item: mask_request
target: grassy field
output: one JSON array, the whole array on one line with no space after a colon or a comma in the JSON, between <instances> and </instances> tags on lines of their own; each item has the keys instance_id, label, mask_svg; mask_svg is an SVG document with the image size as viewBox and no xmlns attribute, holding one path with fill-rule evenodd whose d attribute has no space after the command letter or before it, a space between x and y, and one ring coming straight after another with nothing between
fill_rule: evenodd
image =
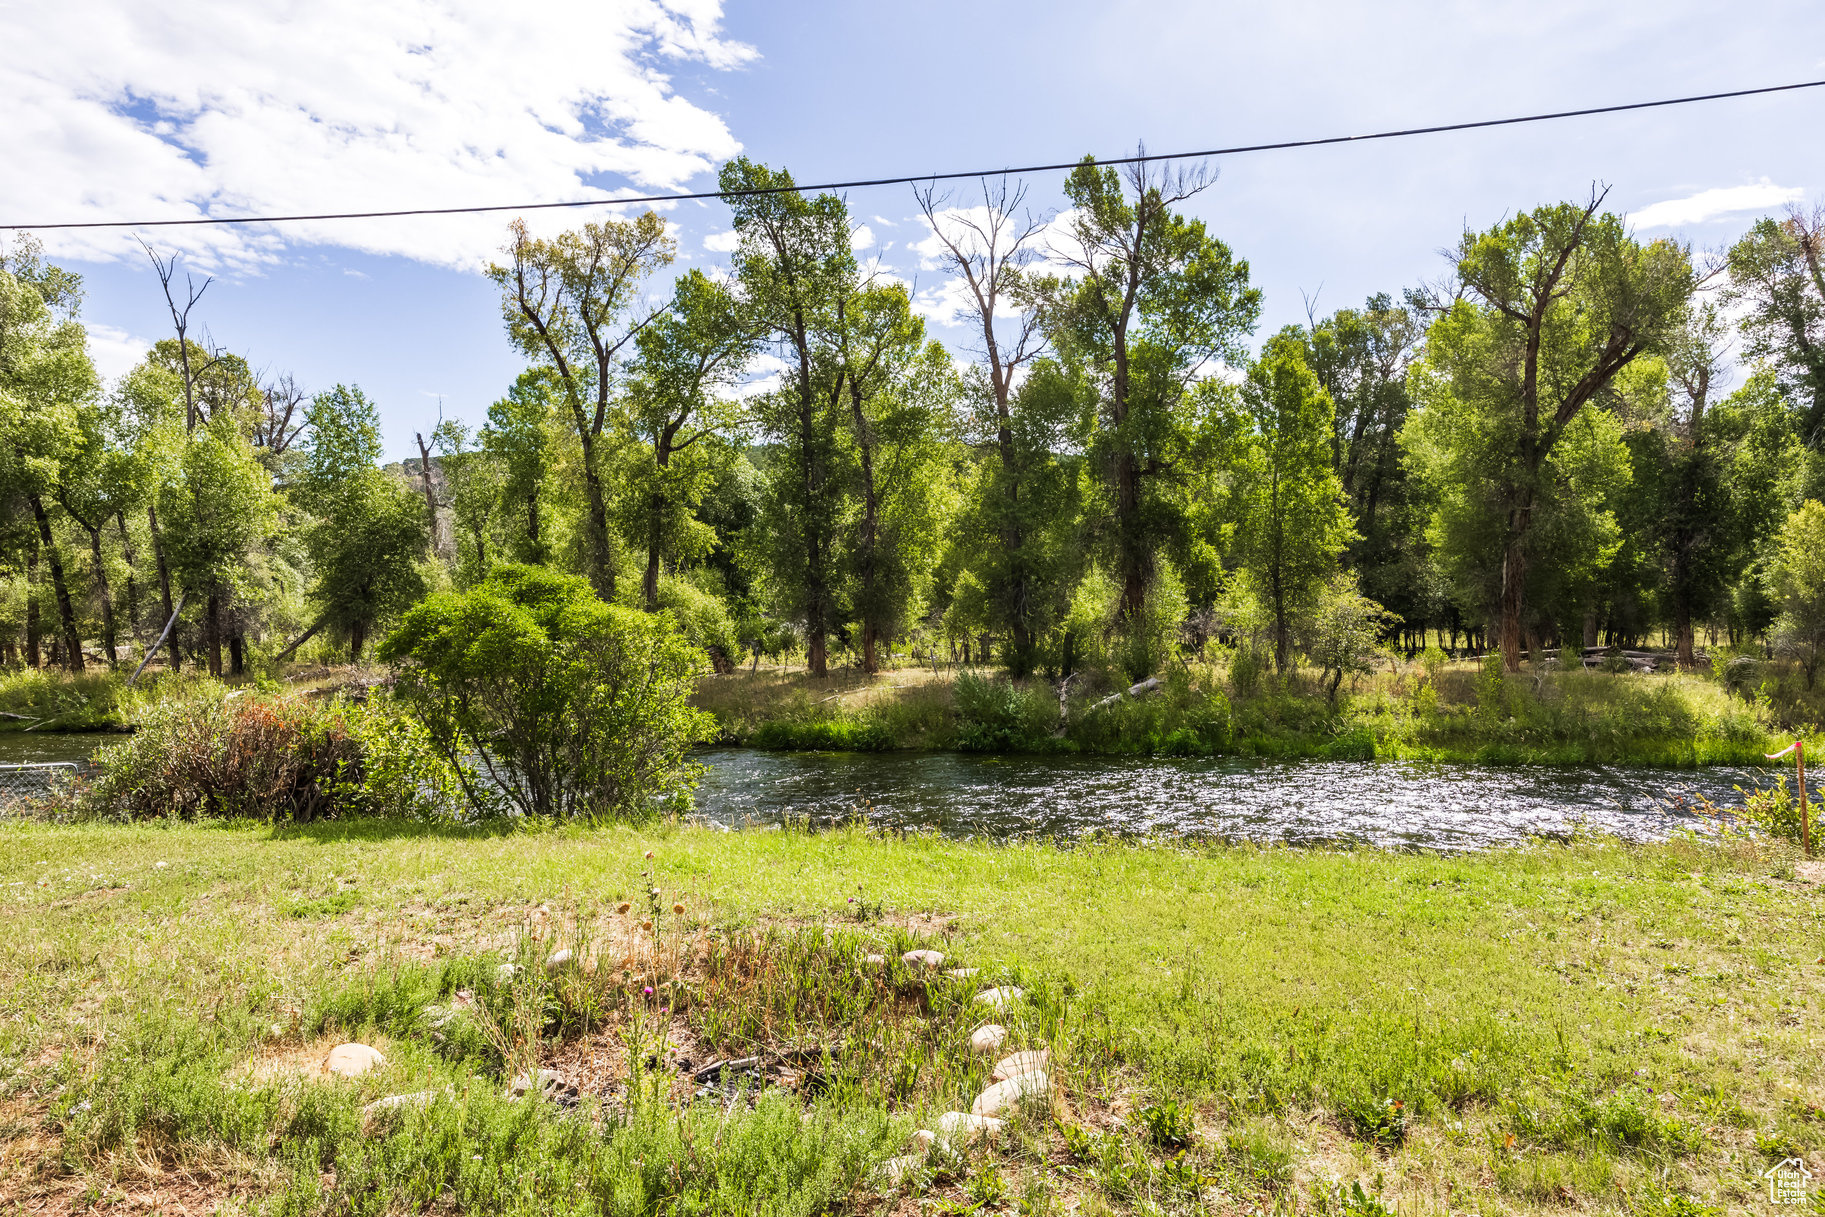
<instances>
[{"instance_id":1,"label":"grassy field","mask_svg":"<svg viewBox=\"0 0 1825 1217\"><path fill-rule=\"evenodd\" d=\"M0 1212L549 1213L1298 1213L1616 1212L1690 1215L1770 1210L1760 1172L1796 1153L1825 1178L1825 1066L1816 1029L1825 999L1825 928L1817 867L1778 842L1575 843L1459 857L1155 844L992 845L846 831L725 833L675 826L509 833L358 823L283 829L202 825L71 826L0 823ZM1049 1048L1050 1096L1021 1110L994 1144L940 1144L889 1186L878 1171L944 1111L967 1110L993 1059L969 1052L979 986L1018 984L1006 1050ZM343 1039L374 1044L387 1063L359 1079L323 1077L317 1063ZM755 1088L697 1085L681 1067L754 1056ZM959 981L900 963L899 951L930 946L979 974ZM504 1096L508 1080L538 1066L563 1079L551 1098ZM565 946L582 965L548 974L543 962ZM422 1098L363 1115L364 1104L400 1093Z\"/></svg>"}]
</instances>

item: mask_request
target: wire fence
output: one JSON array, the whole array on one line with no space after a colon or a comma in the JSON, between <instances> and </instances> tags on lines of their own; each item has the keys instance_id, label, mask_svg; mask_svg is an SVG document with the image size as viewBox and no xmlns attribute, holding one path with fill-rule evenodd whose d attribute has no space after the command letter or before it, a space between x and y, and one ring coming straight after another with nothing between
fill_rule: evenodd
<instances>
[{"instance_id":1,"label":"wire fence","mask_svg":"<svg viewBox=\"0 0 1825 1217\"><path fill-rule=\"evenodd\" d=\"M18 814L68 791L79 777L83 767L73 762L29 762L0 765L0 815Z\"/></svg>"}]
</instances>

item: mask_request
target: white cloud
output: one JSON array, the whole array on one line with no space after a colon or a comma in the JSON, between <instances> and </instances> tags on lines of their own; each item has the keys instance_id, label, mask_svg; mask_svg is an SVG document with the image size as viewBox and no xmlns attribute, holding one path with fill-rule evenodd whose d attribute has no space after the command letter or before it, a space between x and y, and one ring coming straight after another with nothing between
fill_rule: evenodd
<instances>
[{"instance_id":1,"label":"white cloud","mask_svg":"<svg viewBox=\"0 0 1825 1217\"><path fill-rule=\"evenodd\" d=\"M153 345L152 341L131 334L127 331L110 325L88 322L84 327L88 341L88 349L97 370L104 379L114 379L127 373L144 358Z\"/></svg>"},{"instance_id":2,"label":"white cloud","mask_svg":"<svg viewBox=\"0 0 1825 1217\"><path fill-rule=\"evenodd\" d=\"M1631 219L1637 229L1673 228L1701 224L1714 219L1749 211L1771 211L1801 198L1805 192L1799 188L1780 187L1765 179L1756 184L1708 189L1686 197L1657 202L1632 213Z\"/></svg>"},{"instance_id":3,"label":"white cloud","mask_svg":"<svg viewBox=\"0 0 1825 1217\"><path fill-rule=\"evenodd\" d=\"M430 206L551 201L675 189L740 149L721 118L674 92L667 65L739 66L755 53L720 34L721 0L561 0L538 11L477 0L284 0L265 6L209 0L159 7L119 0L8 7L0 96L7 97L7 174L0 175L0 213L16 223L392 209ZM302 223L282 227L152 228L146 235L211 265L245 269L280 258L289 243L334 245L475 269L499 247L508 213ZM115 229L43 233L54 256L143 259L129 234ZM535 224L555 227L606 211L538 213Z\"/></svg>"},{"instance_id":4,"label":"white cloud","mask_svg":"<svg viewBox=\"0 0 1825 1217\"><path fill-rule=\"evenodd\" d=\"M887 228L897 227L897 222L888 219L878 214L870 217L874 223Z\"/></svg>"},{"instance_id":5,"label":"white cloud","mask_svg":"<svg viewBox=\"0 0 1825 1217\"><path fill-rule=\"evenodd\" d=\"M864 223L851 232L851 245L853 250L860 251L872 247L876 241L876 237L872 229Z\"/></svg>"},{"instance_id":6,"label":"white cloud","mask_svg":"<svg viewBox=\"0 0 1825 1217\"><path fill-rule=\"evenodd\" d=\"M763 351L751 360L746 370L747 378L733 389L734 397L744 400L764 395L778 389L784 382L785 373L789 370L788 366L781 358Z\"/></svg>"},{"instance_id":7,"label":"white cloud","mask_svg":"<svg viewBox=\"0 0 1825 1217\"><path fill-rule=\"evenodd\" d=\"M739 246L739 235L732 229L727 231L712 233L703 238L703 245L706 250L718 253L728 253L733 251Z\"/></svg>"}]
</instances>

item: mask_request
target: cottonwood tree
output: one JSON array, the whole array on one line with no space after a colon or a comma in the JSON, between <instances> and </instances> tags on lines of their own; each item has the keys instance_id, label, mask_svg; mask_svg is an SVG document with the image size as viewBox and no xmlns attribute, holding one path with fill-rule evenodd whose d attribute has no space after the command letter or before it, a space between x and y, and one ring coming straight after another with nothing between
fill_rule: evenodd
<instances>
[{"instance_id":1,"label":"cottonwood tree","mask_svg":"<svg viewBox=\"0 0 1825 1217\"><path fill-rule=\"evenodd\" d=\"M832 342L846 409L855 512L845 556L851 591L848 599L859 626L863 670L879 671L879 646L898 632L937 542L934 505L947 477L943 452L964 390L941 343L925 343L923 323L912 313L910 297L902 284L864 286L839 302Z\"/></svg>"},{"instance_id":2,"label":"cottonwood tree","mask_svg":"<svg viewBox=\"0 0 1825 1217\"><path fill-rule=\"evenodd\" d=\"M1310 619L1338 568L1341 555L1355 535L1340 482L1331 464L1330 437L1334 406L1305 360L1299 334L1281 334L1271 338L1248 371L1241 393L1246 429L1237 459L1236 547L1240 563L1271 622L1276 670L1284 673L1291 662L1294 636Z\"/></svg>"},{"instance_id":3,"label":"cottonwood tree","mask_svg":"<svg viewBox=\"0 0 1825 1217\"><path fill-rule=\"evenodd\" d=\"M1775 555L1768 572L1768 586L1779 615L1777 624L1780 647L1800 663L1808 690L1812 689L1819 668L1825 661L1825 504L1810 499L1788 517L1776 541Z\"/></svg>"},{"instance_id":4,"label":"cottonwood tree","mask_svg":"<svg viewBox=\"0 0 1825 1217\"><path fill-rule=\"evenodd\" d=\"M305 533L315 577L310 594L320 613L312 629L327 628L348 642L353 662L360 663L367 640L381 621L400 613L423 596L427 588L417 562L426 552L429 535L415 494L375 466L380 454L378 411L358 388L339 386L315 396L309 406L310 437L296 497L316 518Z\"/></svg>"},{"instance_id":5,"label":"cottonwood tree","mask_svg":"<svg viewBox=\"0 0 1825 1217\"><path fill-rule=\"evenodd\" d=\"M1347 558L1372 598L1408 611L1419 607L1425 593L1419 585L1419 555L1410 543L1410 499L1397 438L1411 405L1406 375L1420 348L1425 326L1418 310L1377 293L1360 308L1344 308L1323 319L1310 314L1303 335L1307 362L1336 407L1331 436L1332 462L1353 517L1357 537Z\"/></svg>"},{"instance_id":6,"label":"cottonwood tree","mask_svg":"<svg viewBox=\"0 0 1825 1217\"><path fill-rule=\"evenodd\" d=\"M1782 219L1762 218L1729 250L1727 300L1743 311L1741 325L1746 342L1744 354L1752 361L1767 361L1775 370L1782 388L1801 410L1801 434L1810 448L1825 448L1825 204L1808 211L1794 205Z\"/></svg>"},{"instance_id":7,"label":"cottonwood tree","mask_svg":"<svg viewBox=\"0 0 1825 1217\"><path fill-rule=\"evenodd\" d=\"M1191 473L1186 458L1199 418L1191 387L1214 362L1242 363L1241 340L1256 324L1261 304L1259 290L1249 286L1249 267L1198 221L1174 210L1208 187L1213 179L1204 169L1153 172L1139 163L1118 171L1087 160L1068 177L1064 190L1073 207L1063 234L1052 243L1052 257L1072 268L1069 281L1047 285L1046 321L1052 340L1067 362L1093 384L1097 401L1085 442L1091 464L1104 480L1123 619L1141 612L1160 548L1182 525L1187 504L1179 493Z\"/></svg>"},{"instance_id":8,"label":"cottonwood tree","mask_svg":"<svg viewBox=\"0 0 1825 1217\"><path fill-rule=\"evenodd\" d=\"M532 237L522 220L511 225L506 264L491 264L487 273L502 291L502 312L509 337L523 354L551 372L562 392L581 451L586 498L589 577L598 594L609 599L615 592L615 564L601 449L624 353L640 332L664 311L644 304L641 294L650 274L672 262L676 250L662 219L650 210L633 220L593 222L550 239Z\"/></svg>"},{"instance_id":9,"label":"cottonwood tree","mask_svg":"<svg viewBox=\"0 0 1825 1217\"><path fill-rule=\"evenodd\" d=\"M99 381L87 352L85 332L75 316L80 303L80 279L44 267L34 245L20 245L0 260L0 485L27 505L36 533L34 560L39 553L48 567L59 615L66 664L73 672L85 669L80 635L62 551L52 529L49 509L80 444L80 415L98 396Z\"/></svg>"},{"instance_id":10,"label":"cottonwood tree","mask_svg":"<svg viewBox=\"0 0 1825 1217\"><path fill-rule=\"evenodd\" d=\"M541 565L550 559L552 550L544 518L543 501L552 461L551 453L559 415L565 412L563 393L553 372L535 367L520 374L506 396L491 404L481 438L482 448L500 465L502 474L502 509L507 519L518 522L509 528L514 561Z\"/></svg>"},{"instance_id":11,"label":"cottonwood tree","mask_svg":"<svg viewBox=\"0 0 1825 1217\"><path fill-rule=\"evenodd\" d=\"M1616 215L1601 212L1605 192L1594 191L1586 204L1564 203L1536 208L1480 233L1466 231L1454 255L1463 298L1442 314L1428 333L1428 359L1449 381L1454 407L1486 414L1498 458L1489 470L1504 516L1499 620L1504 664L1510 672L1518 670L1523 641L1530 533L1552 453L1568 428L1634 360L1662 351L1675 335L1693 289L1694 275L1685 249L1670 241L1636 242Z\"/></svg>"},{"instance_id":12,"label":"cottonwood tree","mask_svg":"<svg viewBox=\"0 0 1825 1217\"><path fill-rule=\"evenodd\" d=\"M826 336L834 321L835 303L850 291L857 272L846 205L833 194L807 198L794 191L791 175L740 157L724 165L718 180L724 192L767 190L770 194L726 193L739 243L732 259L742 303L787 368L779 388L754 402L756 427L771 445L764 503L770 576L784 616L803 622L809 674L817 678L827 674L828 640L838 614L838 533L846 496L840 443L844 414L840 378L828 367Z\"/></svg>"},{"instance_id":13,"label":"cottonwood tree","mask_svg":"<svg viewBox=\"0 0 1825 1217\"><path fill-rule=\"evenodd\" d=\"M224 674L225 614L235 600L252 591L256 549L268 541L277 506L271 490L271 478L231 416L223 414L200 423L189 436L167 480L158 488L158 514L164 524L162 543L172 579L192 602L202 605L203 648L210 673L218 678Z\"/></svg>"},{"instance_id":14,"label":"cottonwood tree","mask_svg":"<svg viewBox=\"0 0 1825 1217\"><path fill-rule=\"evenodd\" d=\"M493 564L506 560L498 543L499 519L507 478L503 464L474 439L468 427L458 420L446 419L432 433L450 515L452 539L459 580L471 584L484 578Z\"/></svg>"},{"instance_id":15,"label":"cottonwood tree","mask_svg":"<svg viewBox=\"0 0 1825 1217\"><path fill-rule=\"evenodd\" d=\"M756 330L730 288L695 269L677 279L670 310L647 326L637 338L638 354L618 408L618 427L629 440L619 498L625 534L645 555L641 600L647 611L658 611L661 559L692 560L708 552L716 537L693 515L716 477L717 444L733 433L740 420L736 402L729 394L759 343Z\"/></svg>"}]
</instances>

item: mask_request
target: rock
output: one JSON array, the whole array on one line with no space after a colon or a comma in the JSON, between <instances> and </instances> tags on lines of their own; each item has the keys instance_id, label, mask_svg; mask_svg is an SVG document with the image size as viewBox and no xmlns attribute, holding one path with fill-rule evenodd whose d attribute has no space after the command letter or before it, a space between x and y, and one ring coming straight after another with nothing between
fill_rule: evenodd
<instances>
[{"instance_id":1,"label":"rock","mask_svg":"<svg viewBox=\"0 0 1825 1217\"><path fill-rule=\"evenodd\" d=\"M545 967L548 974L554 974L575 966L576 959L574 951L568 948L563 948L552 953L546 960Z\"/></svg>"},{"instance_id":2,"label":"rock","mask_svg":"<svg viewBox=\"0 0 1825 1217\"><path fill-rule=\"evenodd\" d=\"M1040 1049L1014 1053L996 1063L991 1074L991 1082L1000 1082L1023 1075L1042 1072L1046 1069L1049 1061L1049 1049Z\"/></svg>"},{"instance_id":3,"label":"rock","mask_svg":"<svg viewBox=\"0 0 1825 1217\"><path fill-rule=\"evenodd\" d=\"M545 1098L563 1107L574 1107L580 1099L579 1088L554 1070L541 1068L530 1074L521 1074L515 1077L507 1092L507 1097L516 1099L522 1097L536 1089Z\"/></svg>"},{"instance_id":4,"label":"rock","mask_svg":"<svg viewBox=\"0 0 1825 1217\"><path fill-rule=\"evenodd\" d=\"M947 969L945 975L956 980L967 980L979 974L979 968L960 968Z\"/></svg>"},{"instance_id":5,"label":"rock","mask_svg":"<svg viewBox=\"0 0 1825 1217\"><path fill-rule=\"evenodd\" d=\"M984 1055L997 1051L1007 1039L1008 1032L1006 1027L996 1024L987 1024L976 1029L971 1035L970 1044L972 1052Z\"/></svg>"},{"instance_id":6,"label":"rock","mask_svg":"<svg viewBox=\"0 0 1825 1217\"><path fill-rule=\"evenodd\" d=\"M911 966L920 966L930 969L934 969L938 967L944 962L945 956L942 952L931 950L911 950L904 953L901 957L902 962Z\"/></svg>"},{"instance_id":7,"label":"rock","mask_svg":"<svg viewBox=\"0 0 1825 1217\"><path fill-rule=\"evenodd\" d=\"M936 1134L930 1130L921 1129L913 1133L909 1143L910 1147L917 1152L922 1153L928 1150L937 1138Z\"/></svg>"},{"instance_id":8,"label":"rock","mask_svg":"<svg viewBox=\"0 0 1825 1217\"><path fill-rule=\"evenodd\" d=\"M377 1066L385 1065L385 1056L371 1046L357 1043L346 1043L333 1048L321 1064L322 1071L344 1077L356 1077Z\"/></svg>"},{"instance_id":9,"label":"rock","mask_svg":"<svg viewBox=\"0 0 1825 1217\"><path fill-rule=\"evenodd\" d=\"M1020 1075L992 1085L979 1095L972 1105L972 1113L981 1116L992 1116L1011 1108L1027 1098L1044 1095L1049 1089L1048 1075L1042 1071Z\"/></svg>"},{"instance_id":10,"label":"rock","mask_svg":"<svg viewBox=\"0 0 1825 1217\"><path fill-rule=\"evenodd\" d=\"M429 1107L440 1094L434 1090L388 1096L367 1104L361 1109L363 1130L371 1129L389 1116L404 1109Z\"/></svg>"},{"instance_id":11,"label":"rock","mask_svg":"<svg viewBox=\"0 0 1825 1217\"><path fill-rule=\"evenodd\" d=\"M981 1136L991 1140L997 1138L1002 1128L1003 1120L989 1116L956 1112L950 1112L940 1117L936 1126L938 1136L946 1141L967 1146Z\"/></svg>"},{"instance_id":12,"label":"rock","mask_svg":"<svg viewBox=\"0 0 1825 1217\"><path fill-rule=\"evenodd\" d=\"M883 967L886 963L886 959L884 955L876 953L865 954L863 961L865 965L872 967Z\"/></svg>"},{"instance_id":13,"label":"rock","mask_svg":"<svg viewBox=\"0 0 1825 1217\"><path fill-rule=\"evenodd\" d=\"M1024 997L1024 991L1017 987L1007 986L985 990L975 996L974 1001L998 1010L1003 1009Z\"/></svg>"},{"instance_id":14,"label":"rock","mask_svg":"<svg viewBox=\"0 0 1825 1217\"><path fill-rule=\"evenodd\" d=\"M879 1169L885 1187L889 1189L898 1188L903 1180L923 1164L924 1159L923 1154L908 1155L891 1159L883 1163Z\"/></svg>"}]
</instances>

